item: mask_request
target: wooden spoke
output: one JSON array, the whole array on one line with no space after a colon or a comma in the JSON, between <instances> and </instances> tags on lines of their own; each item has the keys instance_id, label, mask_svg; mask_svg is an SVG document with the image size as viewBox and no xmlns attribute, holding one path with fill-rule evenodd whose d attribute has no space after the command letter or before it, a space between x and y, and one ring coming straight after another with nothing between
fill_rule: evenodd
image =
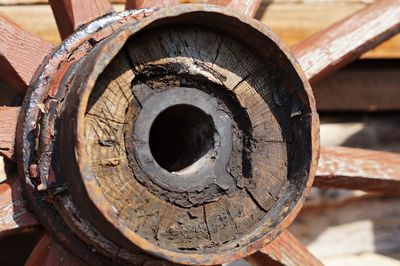
<instances>
[{"instance_id":1,"label":"wooden spoke","mask_svg":"<svg viewBox=\"0 0 400 266\"><path fill-rule=\"evenodd\" d=\"M73 255L67 251L57 243L48 235L44 235L33 250L30 256L25 264L27 266L44 266L63 265L74 266L87 265Z\"/></svg>"},{"instance_id":2,"label":"wooden spoke","mask_svg":"<svg viewBox=\"0 0 400 266\"><path fill-rule=\"evenodd\" d=\"M380 0L362 10L334 24L330 27L317 33L309 38L294 46L293 50L300 64L311 82L314 82L331 73L359 57L360 55L393 36L400 31L400 0Z\"/></svg>"},{"instance_id":3,"label":"wooden spoke","mask_svg":"<svg viewBox=\"0 0 400 266\"><path fill-rule=\"evenodd\" d=\"M261 1L262 0L204 0L200 1L168 0L127 0L126 5L126 9L133 9L153 7L162 8L173 6L183 3L201 3L217 5L226 6L226 7L249 16L253 17L256 13L260 5Z\"/></svg>"},{"instance_id":4,"label":"wooden spoke","mask_svg":"<svg viewBox=\"0 0 400 266\"><path fill-rule=\"evenodd\" d=\"M20 109L19 107L0 107L0 154L10 160L14 160L14 149L15 137L17 121Z\"/></svg>"},{"instance_id":5,"label":"wooden spoke","mask_svg":"<svg viewBox=\"0 0 400 266\"><path fill-rule=\"evenodd\" d=\"M61 37L64 39L74 32L81 25L91 21L106 14L114 11L112 5L106 0L49 0L52 9L54 14Z\"/></svg>"},{"instance_id":6,"label":"wooden spoke","mask_svg":"<svg viewBox=\"0 0 400 266\"><path fill-rule=\"evenodd\" d=\"M0 77L5 80L20 93L24 93L31 79L39 65L41 64L45 56L49 53L52 48L51 44L48 43L21 28L8 18L1 14L0 15Z\"/></svg>"},{"instance_id":7,"label":"wooden spoke","mask_svg":"<svg viewBox=\"0 0 400 266\"><path fill-rule=\"evenodd\" d=\"M400 194L400 154L352 148L338 147L322 147L321 150L319 164L316 177L313 185L319 187L325 187L361 190L375 192L382 192L388 194Z\"/></svg>"},{"instance_id":8,"label":"wooden spoke","mask_svg":"<svg viewBox=\"0 0 400 266\"><path fill-rule=\"evenodd\" d=\"M27 209L25 200L22 196L22 191L23 189L21 184L17 177L18 176L13 176L0 184L0 238L4 237L27 228L29 228L38 225L37 221L29 210Z\"/></svg>"},{"instance_id":9,"label":"wooden spoke","mask_svg":"<svg viewBox=\"0 0 400 266\"><path fill-rule=\"evenodd\" d=\"M301 243L287 230L284 230L274 241L267 245L262 249L246 259L253 265L256 266L272 265L270 266L279 265L304 265L313 266L322 265L322 263L307 250L305 246Z\"/></svg>"}]
</instances>

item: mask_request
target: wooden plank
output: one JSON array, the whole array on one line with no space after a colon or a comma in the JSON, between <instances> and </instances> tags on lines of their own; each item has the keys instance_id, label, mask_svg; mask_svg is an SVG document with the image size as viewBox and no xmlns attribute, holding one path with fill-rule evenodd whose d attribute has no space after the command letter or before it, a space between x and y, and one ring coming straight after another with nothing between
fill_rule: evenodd
<instances>
[{"instance_id":1,"label":"wooden plank","mask_svg":"<svg viewBox=\"0 0 400 266\"><path fill-rule=\"evenodd\" d=\"M293 46L293 51L311 83L314 82L326 76L354 60L370 49L393 36L397 34L400 30L400 0L380 0L366 8L334 24L330 27L320 32Z\"/></svg>"},{"instance_id":2,"label":"wooden plank","mask_svg":"<svg viewBox=\"0 0 400 266\"><path fill-rule=\"evenodd\" d=\"M344 266L342 265L351 266L374 266L378 265L391 266L399 266L399 259L400 253L379 254L380 252L364 252L361 254L352 254L344 256L333 257L325 260L327 265L332 266Z\"/></svg>"},{"instance_id":3,"label":"wooden plank","mask_svg":"<svg viewBox=\"0 0 400 266\"><path fill-rule=\"evenodd\" d=\"M18 6L0 6L0 12L3 13L17 21L19 25L23 26L27 30L37 35L47 41L53 44L59 44L61 40L60 36L55 19L51 9L50 5L20 5ZM121 11L124 9L124 5L119 4L113 6L117 11Z\"/></svg>"},{"instance_id":4,"label":"wooden plank","mask_svg":"<svg viewBox=\"0 0 400 266\"><path fill-rule=\"evenodd\" d=\"M52 8L57 24L61 37L64 39L74 32L77 28L86 23L106 14L114 11L112 5L106 0L50 0L49 2Z\"/></svg>"},{"instance_id":5,"label":"wooden plank","mask_svg":"<svg viewBox=\"0 0 400 266\"><path fill-rule=\"evenodd\" d=\"M20 109L19 107L0 107L0 154L6 158L11 160L15 160L14 155L14 149L16 129L17 121Z\"/></svg>"},{"instance_id":6,"label":"wooden plank","mask_svg":"<svg viewBox=\"0 0 400 266\"><path fill-rule=\"evenodd\" d=\"M32 252L25 264L27 266L51 266L55 265L60 266L60 265L73 266L81 266L86 264L70 253L52 239L49 235L45 234L40 240Z\"/></svg>"},{"instance_id":7,"label":"wooden plank","mask_svg":"<svg viewBox=\"0 0 400 266\"><path fill-rule=\"evenodd\" d=\"M365 7L371 0L364 1L352 0L324 0L317 2L319 0L305 2L298 0L275 0L270 3L263 2L255 18L257 18L270 27L289 45L293 45L301 41L322 29L343 18ZM58 44L60 39L55 22L48 5L24 5L22 6L0 6L0 11L15 19L20 25L44 39L54 44ZM380 45L376 48L365 54L362 58L400 58L400 35L398 35ZM114 5L114 9L119 10L123 10L125 5Z\"/></svg>"},{"instance_id":8,"label":"wooden plank","mask_svg":"<svg viewBox=\"0 0 400 266\"><path fill-rule=\"evenodd\" d=\"M16 21L18 21L18 24L28 31L38 36L44 40L55 45L59 44L61 40L60 36L54 16L51 9L50 5L23 5L21 6L0 6L0 12L6 15Z\"/></svg>"},{"instance_id":9,"label":"wooden plank","mask_svg":"<svg viewBox=\"0 0 400 266\"><path fill-rule=\"evenodd\" d=\"M394 153L361 149L340 147L321 147L320 158L316 176L314 182L314 186L322 188L332 188L353 189L388 194L400 195L400 154Z\"/></svg>"},{"instance_id":10,"label":"wooden plank","mask_svg":"<svg viewBox=\"0 0 400 266\"><path fill-rule=\"evenodd\" d=\"M381 197L379 198L365 198L361 200L348 201L339 205L334 205L330 206L326 205L315 208L303 208L289 229L291 233L307 246L308 250L314 254L325 263L330 266L333 259L337 262L333 265L349 265L348 261L355 258L359 259L358 264L350 264L353 265L396 265L400 264L384 264L385 260L379 262L364 264L366 259L360 260L364 254L386 254L388 260L393 253L397 253L397 260L400 249L400 207L399 209L400 199L397 197Z\"/></svg>"},{"instance_id":11,"label":"wooden plank","mask_svg":"<svg viewBox=\"0 0 400 266\"><path fill-rule=\"evenodd\" d=\"M380 112L378 113L338 113L324 113L320 114L321 123L320 130L321 146L344 146L349 147L400 153L400 117L398 112Z\"/></svg>"},{"instance_id":12,"label":"wooden plank","mask_svg":"<svg viewBox=\"0 0 400 266\"><path fill-rule=\"evenodd\" d=\"M37 221L32 214L27 208L26 203L22 195L23 188L20 182L16 176L9 176L9 179L0 184L0 238L4 237L28 228L38 225Z\"/></svg>"},{"instance_id":13,"label":"wooden plank","mask_svg":"<svg viewBox=\"0 0 400 266\"><path fill-rule=\"evenodd\" d=\"M370 3L375 1L341 0L314 0L306 1L296 0L284 2L276 0L271 3L263 2L256 16L262 22L270 27L289 45L294 45L311 36L317 32L326 28L338 21L366 7ZM390 39L363 55L362 58L400 58L400 36L398 35Z\"/></svg>"},{"instance_id":14,"label":"wooden plank","mask_svg":"<svg viewBox=\"0 0 400 266\"><path fill-rule=\"evenodd\" d=\"M347 67L343 68L318 82L313 85L313 89L316 100L318 111L391 111L400 110L400 95L399 91L400 77L400 60L360 60Z\"/></svg>"},{"instance_id":15,"label":"wooden plank","mask_svg":"<svg viewBox=\"0 0 400 266\"><path fill-rule=\"evenodd\" d=\"M303 244L298 240L287 230L285 230L272 242L259 251L246 259L254 266L275 265L295 266L299 265L318 266L323 265L315 256L311 254Z\"/></svg>"},{"instance_id":16,"label":"wooden plank","mask_svg":"<svg viewBox=\"0 0 400 266\"><path fill-rule=\"evenodd\" d=\"M0 66L1 64L0 73L1 78L7 81L16 90L21 93L25 92L25 91L28 86L30 81L36 70L42 62L45 56L49 53L52 48L50 44L17 26L14 22L2 14L0 14Z\"/></svg>"}]
</instances>

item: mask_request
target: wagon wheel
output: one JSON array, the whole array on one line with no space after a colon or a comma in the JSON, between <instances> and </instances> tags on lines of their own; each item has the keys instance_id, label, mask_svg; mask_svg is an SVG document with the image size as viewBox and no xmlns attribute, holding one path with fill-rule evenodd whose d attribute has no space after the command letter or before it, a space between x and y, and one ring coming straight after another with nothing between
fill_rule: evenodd
<instances>
[{"instance_id":1,"label":"wagon wheel","mask_svg":"<svg viewBox=\"0 0 400 266\"><path fill-rule=\"evenodd\" d=\"M0 238L30 227L43 226L47 233L39 242L28 260L27 265L81 264L162 265L178 264L209 265L220 264L244 257L255 265L264 265L269 262L287 265L321 265L286 229L298 213L311 186L357 189L378 193L400 194L400 155L360 149L319 147L318 138L319 123L310 84L354 60L368 50L400 31L400 0L382 0L318 33L290 49L267 27L250 18L258 8L259 1L200 1L229 7L225 8L208 5L176 5L184 1L127 1L127 11L116 13L107 1L51 0L51 4L63 41L57 48L21 29L13 22L0 14L0 75L25 97L21 107L0 107L0 150L8 164L8 180L0 185Z\"/></svg>"}]
</instances>

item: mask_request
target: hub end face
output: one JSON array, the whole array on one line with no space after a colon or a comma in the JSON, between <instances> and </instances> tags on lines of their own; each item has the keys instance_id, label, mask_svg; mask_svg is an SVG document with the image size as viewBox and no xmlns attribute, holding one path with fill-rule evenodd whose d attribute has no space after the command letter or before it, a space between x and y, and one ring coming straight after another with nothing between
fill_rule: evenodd
<instances>
[{"instance_id":1,"label":"hub end face","mask_svg":"<svg viewBox=\"0 0 400 266\"><path fill-rule=\"evenodd\" d=\"M77 112L67 116L76 119L77 124L66 124L65 128L76 127L79 167L87 193L87 199L100 211L92 216L91 223L104 218L135 245L158 256L180 263L197 264L217 264L250 254L272 239L291 222L301 206L302 199L310 186L315 172L317 143L317 122L313 100L309 85L286 49L265 27L232 15L223 14L211 7L180 7L164 10L118 33L104 44L86 65L95 66L89 75L78 75L75 82L77 96L71 98L71 105L79 105ZM197 141L192 150L198 157L172 155L164 162L151 144L163 139L163 127L166 134L182 134L182 147L178 144L174 152ZM175 122L184 129L171 130L166 124ZM159 136L152 139L152 128ZM157 143L155 147L169 147ZM157 152L169 154L164 149ZM210 141L200 139L206 136ZM170 140L180 138L175 135Z\"/></svg>"}]
</instances>

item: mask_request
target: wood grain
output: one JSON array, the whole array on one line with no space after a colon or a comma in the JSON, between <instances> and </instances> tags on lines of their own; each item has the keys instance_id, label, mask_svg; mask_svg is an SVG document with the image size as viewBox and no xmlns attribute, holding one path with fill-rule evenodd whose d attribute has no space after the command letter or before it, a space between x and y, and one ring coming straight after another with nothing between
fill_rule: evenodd
<instances>
[{"instance_id":1,"label":"wood grain","mask_svg":"<svg viewBox=\"0 0 400 266\"><path fill-rule=\"evenodd\" d=\"M106 0L50 0L49 2L52 8L57 24L62 39L64 39L74 32L78 27L99 17L114 11L112 5Z\"/></svg>"},{"instance_id":2,"label":"wood grain","mask_svg":"<svg viewBox=\"0 0 400 266\"><path fill-rule=\"evenodd\" d=\"M271 76L270 70L247 48L228 36L220 36L216 32L191 25L144 33L136 38L126 46L128 58L121 54L108 66L107 70L98 80L92 93L85 119L86 148L89 152L91 165L102 190L106 197L117 210L121 219L139 234L160 245L166 245L170 248L198 250L210 246L220 246L223 242L234 241L241 235L246 234L264 217L266 212L274 205L289 173L286 161L288 152L282 123L288 123L284 117L290 117L289 110L284 110L278 115L272 97L273 93L262 91L271 80L267 77ZM136 117L131 118L125 117L130 104L139 112L139 106L134 100L131 89L132 82L146 82L139 77L148 77L147 85L157 91L164 90L172 85L206 88L216 94L221 94L219 86L223 85L224 90L232 91L242 107L249 113L251 124L255 125L252 137L256 143L257 153L251 153L254 185L248 184L244 175L241 148L244 144L240 141L234 145L235 153L230 163L231 173L248 190L232 194L229 199L209 203L204 207L183 208L154 196L156 192L139 185L136 180L140 174L139 169L132 173L126 150L131 145L124 137L124 131ZM234 129L239 139L245 138L239 129ZM187 192L194 201L196 194ZM168 214L163 214L165 209L169 209ZM273 166L267 168L266 164ZM156 233L152 228L157 228Z\"/></svg>"},{"instance_id":3,"label":"wood grain","mask_svg":"<svg viewBox=\"0 0 400 266\"><path fill-rule=\"evenodd\" d=\"M255 17L267 25L283 39L288 45L293 46L310 37L314 34L326 28L350 15L367 7L368 3L373 3L376 1L364 1L340 0L324 1L320 2L316 1L307 1L306 3L302 1L277 1L268 2L263 1ZM400 35L397 35L381 44L375 48L362 55L362 58L400 58Z\"/></svg>"},{"instance_id":4,"label":"wood grain","mask_svg":"<svg viewBox=\"0 0 400 266\"><path fill-rule=\"evenodd\" d=\"M400 222L399 218L400 214L400 201L399 197L365 197L361 199L348 200L339 204L314 206L309 208L303 208L299 215L289 229L292 234L307 246L308 250L317 255L320 260L327 265L366 265L370 266L377 265L399 265L398 256L400 249ZM367 260L372 258L373 253L376 257L372 260Z\"/></svg>"},{"instance_id":5,"label":"wood grain","mask_svg":"<svg viewBox=\"0 0 400 266\"><path fill-rule=\"evenodd\" d=\"M313 84L314 95L316 99L317 109L320 111L340 111L344 112L353 111L393 111L400 110L400 95L399 91L400 77L400 60L359 60L349 66L339 70L327 77Z\"/></svg>"},{"instance_id":6,"label":"wood grain","mask_svg":"<svg viewBox=\"0 0 400 266\"><path fill-rule=\"evenodd\" d=\"M386 113L388 112L381 112L377 113L357 113L349 114L343 113L339 114L337 113L320 114L321 122L320 133L322 146L344 146L349 147L383 151L395 153L400 153L400 117L398 112Z\"/></svg>"},{"instance_id":7,"label":"wood grain","mask_svg":"<svg viewBox=\"0 0 400 266\"><path fill-rule=\"evenodd\" d=\"M129 39L130 30L140 29L141 21L115 39L111 38L101 44L82 66L72 86L76 86L65 107L69 112L64 113L61 131L72 138L61 138L61 149L65 151L63 161L77 160L79 168L72 172L65 169L76 164L62 166L72 195L91 223L104 219L111 224L119 224L118 230L142 249L156 251L177 262L220 263L231 257L242 257L264 241L257 236L249 237L256 227L272 225L261 232L278 231L287 226L302 204L302 195L312 183L312 177L316 164L316 135L317 121L308 83L303 83L293 68L291 58L277 47L281 45L261 35L254 39L250 38L254 31L236 20L227 19L225 24L215 25L214 21L226 20L224 16L211 12L193 12L197 7L165 10L147 18L146 22L157 20L157 27L142 30ZM233 154L221 169L229 172L229 178L236 182L215 190L216 178L210 186L198 189L199 185L186 188L182 186L166 191L165 185L147 180L149 170L161 168L149 154L144 165L138 161L141 151L129 152L134 148L146 147L150 137L131 134L135 117L128 117L130 113L135 114L146 105L141 99L175 91L186 91L181 88L194 88L215 98L232 121L232 147L227 150ZM136 95L138 85L146 85L151 96ZM196 171L182 172L202 181L203 174ZM176 13L175 27L162 27ZM197 198L203 191L207 192L203 209ZM79 170L91 167L93 175L91 179L85 177L88 172ZM90 204L96 206L100 213L90 215ZM248 18L245 23L257 28L259 24ZM258 241L248 250L246 242L239 241ZM79 145L71 147L71 139L79 139ZM235 33L238 24L242 26L240 34ZM191 12L191 16L180 15L182 11ZM222 130L215 138L224 137ZM71 157L74 148L80 150ZM190 206L184 196L193 201ZM209 7L202 6L201 10L207 11ZM159 19L167 14L168 20ZM264 224L263 219L272 221ZM211 186L212 192L206 191ZM78 101L84 98L89 101Z\"/></svg>"},{"instance_id":8,"label":"wood grain","mask_svg":"<svg viewBox=\"0 0 400 266\"><path fill-rule=\"evenodd\" d=\"M52 48L50 44L44 41L32 34L24 30L18 26L11 20L2 14L0 12L0 66L1 64L0 73L1 78L7 81L16 90L21 93L24 93L29 84L30 81L36 70L42 62L45 56L49 53Z\"/></svg>"},{"instance_id":9,"label":"wood grain","mask_svg":"<svg viewBox=\"0 0 400 266\"><path fill-rule=\"evenodd\" d=\"M249 16L254 17L258 10L260 6L261 2L261 0L250 0L252 1L244 0L232 0L225 6L228 8L237 12L239 12ZM210 4L213 4L224 5L219 2L225 2L227 1L215 0L213 1L209 1Z\"/></svg>"},{"instance_id":10,"label":"wood grain","mask_svg":"<svg viewBox=\"0 0 400 266\"><path fill-rule=\"evenodd\" d=\"M289 45L294 45L299 42L349 15L365 7L369 3L375 1L339 0L334 0L327 2L307 1L307 3L295 0L276 0L269 2L263 0L255 17L270 27L275 32ZM34 33L52 44L58 44L60 41L58 30L49 5L13 5L9 6L0 6L0 12L5 14L14 19L27 30ZM371 50L362 56L362 58L400 58L400 35L397 35ZM113 9L120 11L124 9L124 5L119 4L115 4Z\"/></svg>"},{"instance_id":11,"label":"wood grain","mask_svg":"<svg viewBox=\"0 0 400 266\"><path fill-rule=\"evenodd\" d=\"M394 153L368 150L352 148L338 147L322 147L321 150L319 163L316 177L314 182L314 186L325 188L334 188L353 189L389 194L400 194L400 154Z\"/></svg>"},{"instance_id":12,"label":"wood grain","mask_svg":"<svg viewBox=\"0 0 400 266\"><path fill-rule=\"evenodd\" d=\"M267 265L276 266L280 265L291 266L305 265L312 266L320 266L324 265L313 255L312 255L302 243L287 230L283 231L274 241L267 245L259 251L252 255L247 258L251 265L256 266L262 266Z\"/></svg>"},{"instance_id":13,"label":"wood grain","mask_svg":"<svg viewBox=\"0 0 400 266\"><path fill-rule=\"evenodd\" d=\"M365 52L398 33L400 30L400 0L380 0L364 9L334 24L330 27L317 33L298 44L293 47L293 51L310 81L314 82L331 73L359 57Z\"/></svg>"},{"instance_id":14,"label":"wood grain","mask_svg":"<svg viewBox=\"0 0 400 266\"><path fill-rule=\"evenodd\" d=\"M23 189L21 184L16 175L8 177L10 178L0 184L0 238L4 237L28 228L38 225L38 223L31 212L27 208L25 199L23 198L22 193Z\"/></svg>"},{"instance_id":15,"label":"wood grain","mask_svg":"<svg viewBox=\"0 0 400 266\"><path fill-rule=\"evenodd\" d=\"M45 234L40 240L32 252L25 264L27 266L59 266L63 265L68 266L77 266L88 265L76 257L67 251L61 246L52 239L49 235Z\"/></svg>"},{"instance_id":16,"label":"wood grain","mask_svg":"<svg viewBox=\"0 0 400 266\"><path fill-rule=\"evenodd\" d=\"M126 9L132 9L152 7L163 8L173 6L180 4L191 3L200 3L217 5L226 6L226 7L249 16L254 16L260 6L261 0L227 0L149 0L126 0Z\"/></svg>"},{"instance_id":17,"label":"wood grain","mask_svg":"<svg viewBox=\"0 0 400 266\"><path fill-rule=\"evenodd\" d=\"M180 4L180 1L178 0L127 0L126 3L126 9L132 9L147 8L152 7L159 8L163 8Z\"/></svg>"},{"instance_id":18,"label":"wood grain","mask_svg":"<svg viewBox=\"0 0 400 266\"><path fill-rule=\"evenodd\" d=\"M20 109L19 107L0 107L0 154L6 158L11 160L15 160L14 153L14 149L16 129L17 122Z\"/></svg>"}]
</instances>

